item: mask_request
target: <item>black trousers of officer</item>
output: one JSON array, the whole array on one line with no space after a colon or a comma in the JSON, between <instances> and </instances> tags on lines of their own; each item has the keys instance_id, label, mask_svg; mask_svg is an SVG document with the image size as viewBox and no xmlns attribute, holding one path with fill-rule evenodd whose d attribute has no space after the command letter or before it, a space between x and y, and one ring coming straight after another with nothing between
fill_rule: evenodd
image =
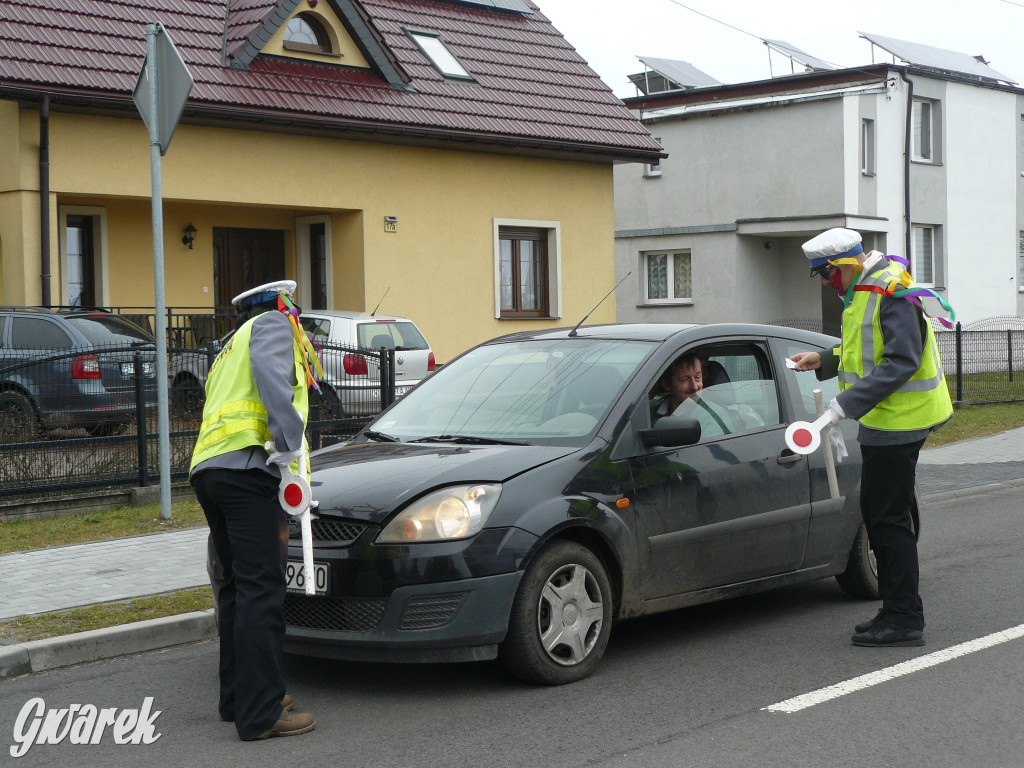
<instances>
[{"instance_id":1,"label":"black trousers of officer","mask_svg":"<svg viewBox=\"0 0 1024 768\"><path fill-rule=\"evenodd\" d=\"M279 480L261 469L238 470L208 469L193 475L192 484L208 521L214 546L224 571L224 580L218 595L218 619L220 634L220 687L219 712L222 719L234 722L241 739L253 739L272 727L281 716L285 688L281 665L284 637L283 604L286 590L287 516L277 500Z\"/></svg>"},{"instance_id":2,"label":"black trousers of officer","mask_svg":"<svg viewBox=\"0 0 1024 768\"><path fill-rule=\"evenodd\" d=\"M917 543L911 516L917 462L924 440L906 444L878 446L862 445L861 512L877 563L880 595L885 618L897 628L924 630L923 604L919 592L919 569Z\"/></svg>"}]
</instances>

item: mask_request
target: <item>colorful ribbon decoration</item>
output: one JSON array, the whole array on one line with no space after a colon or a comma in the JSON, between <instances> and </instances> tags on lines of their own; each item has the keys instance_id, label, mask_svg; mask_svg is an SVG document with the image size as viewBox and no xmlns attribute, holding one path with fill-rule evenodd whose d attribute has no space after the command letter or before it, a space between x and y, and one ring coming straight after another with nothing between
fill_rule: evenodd
<instances>
[{"instance_id":1,"label":"colorful ribbon decoration","mask_svg":"<svg viewBox=\"0 0 1024 768\"><path fill-rule=\"evenodd\" d=\"M949 303L934 290L913 285L912 277L906 268L910 262L905 258L893 255L885 256L889 261L899 263L905 267L899 276L890 281L885 290L877 286L858 285L854 287L854 291L869 291L895 298L905 298L921 309L925 316L936 320L949 330L954 330L955 312ZM931 297L936 299L949 314L949 319L935 316L929 313L922 302L920 297Z\"/></svg>"},{"instance_id":2,"label":"colorful ribbon decoration","mask_svg":"<svg viewBox=\"0 0 1024 768\"><path fill-rule=\"evenodd\" d=\"M318 354L306 334L301 328L298 322L299 309L295 306L285 294L281 293L278 297L278 310L288 316L296 342L303 353L303 363L306 375L307 385L313 387L317 392L321 391L317 381L317 377L322 378L324 373Z\"/></svg>"}]
</instances>

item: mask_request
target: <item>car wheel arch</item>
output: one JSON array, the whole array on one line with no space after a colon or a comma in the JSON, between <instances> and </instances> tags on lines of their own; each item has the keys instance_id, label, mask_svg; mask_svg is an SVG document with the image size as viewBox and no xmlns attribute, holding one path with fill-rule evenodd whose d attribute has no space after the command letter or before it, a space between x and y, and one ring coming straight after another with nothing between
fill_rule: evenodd
<instances>
[{"instance_id":1,"label":"car wheel arch","mask_svg":"<svg viewBox=\"0 0 1024 768\"><path fill-rule=\"evenodd\" d=\"M613 618L617 620L623 603L624 585L624 567L613 544L598 529L581 521L568 521L538 539L519 565L519 570L525 570L538 555L559 541L567 541L579 544L593 553L601 562L611 583L612 592L615 603L615 611Z\"/></svg>"}]
</instances>

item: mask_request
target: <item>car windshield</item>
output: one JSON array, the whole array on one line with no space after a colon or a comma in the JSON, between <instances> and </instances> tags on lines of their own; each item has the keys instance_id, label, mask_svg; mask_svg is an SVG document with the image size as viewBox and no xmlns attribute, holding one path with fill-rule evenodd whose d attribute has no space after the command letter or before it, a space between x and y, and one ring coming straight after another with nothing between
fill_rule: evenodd
<instances>
[{"instance_id":1,"label":"car windshield","mask_svg":"<svg viewBox=\"0 0 1024 768\"><path fill-rule=\"evenodd\" d=\"M500 343L482 346L451 362L402 399L371 426L374 431L405 440L431 438L449 442L500 442L560 445L583 445L590 439L625 384L656 346L650 342L598 339L564 338Z\"/></svg>"},{"instance_id":2,"label":"car windshield","mask_svg":"<svg viewBox=\"0 0 1024 768\"><path fill-rule=\"evenodd\" d=\"M69 316L65 319L85 336L88 341L95 345L120 345L141 342L153 343L156 339L145 331L132 323L121 318L107 314L91 314L87 315Z\"/></svg>"},{"instance_id":3,"label":"car windshield","mask_svg":"<svg viewBox=\"0 0 1024 768\"><path fill-rule=\"evenodd\" d=\"M385 347L399 351L406 350L428 350L428 344L417 328L412 322L380 320L374 322L357 324L358 345L363 348L376 350Z\"/></svg>"}]
</instances>

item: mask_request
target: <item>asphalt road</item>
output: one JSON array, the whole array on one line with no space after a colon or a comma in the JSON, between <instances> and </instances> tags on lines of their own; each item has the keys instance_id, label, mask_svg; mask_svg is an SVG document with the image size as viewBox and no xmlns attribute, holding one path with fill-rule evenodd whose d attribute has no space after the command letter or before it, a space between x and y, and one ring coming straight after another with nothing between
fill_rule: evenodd
<instances>
[{"instance_id":1,"label":"asphalt road","mask_svg":"<svg viewBox=\"0 0 1024 768\"><path fill-rule=\"evenodd\" d=\"M217 644L208 642L0 681L0 766L273 766L500 767L737 766L821 767L914 765L930 767L1019 768L1024 762L1024 636L1016 636L794 712L767 711L771 705L915 659L936 661L935 653L1024 624L1024 596L1020 588L1024 507L1019 488L928 505L921 544L922 590L928 623L924 648L864 649L849 644L851 625L874 614L875 604L849 600L831 580L626 623L616 628L604 661L592 678L558 688L529 687L511 680L497 663L428 666L366 665L289 658L285 672L299 711L314 711L319 728L304 736L243 744L216 713ZM157 739L153 744L117 745L108 729L97 745L35 745L22 758L11 758L15 721L26 702L38 695L50 709L90 703L99 708L137 708L152 696Z\"/></svg>"}]
</instances>

